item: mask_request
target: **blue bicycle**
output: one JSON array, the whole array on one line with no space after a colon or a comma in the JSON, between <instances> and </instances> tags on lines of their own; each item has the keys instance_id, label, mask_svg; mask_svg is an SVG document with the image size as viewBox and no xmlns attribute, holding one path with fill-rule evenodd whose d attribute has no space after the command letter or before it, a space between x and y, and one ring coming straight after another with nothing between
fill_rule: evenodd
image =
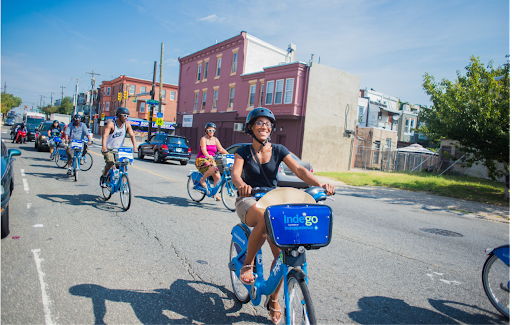
<instances>
[{"instance_id":1,"label":"blue bicycle","mask_svg":"<svg viewBox=\"0 0 512 325\"><path fill-rule=\"evenodd\" d=\"M105 187L102 187L102 193L105 200L109 200L113 193L120 192L121 203L124 211L126 211L130 208L132 196L129 178L128 177L127 165L133 165L133 148L122 147L121 148L108 150L114 152L115 164L109 171L105 183Z\"/></svg>"},{"instance_id":2,"label":"blue bicycle","mask_svg":"<svg viewBox=\"0 0 512 325\"><path fill-rule=\"evenodd\" d=\"M487 249L486 252L489 256L484 264L482 272L482 280L484 289L487 296L495 308L506 317L510 319L510 245L505 245L491 249Z\"/></svg>"},{"instance_id":3,"label":"blue bicycle","mask_svg":"<svg viewBox=\"0 0 512 325\"><path fill-rule=\"evenodd\" d=\"M261 296L266 294L267 298L265 305L268 309L269 297L277 288L281 280L285 279L285 286L284 295L286 324L316 324L316 317L308 286L306 255L306 250L324 247L330 243L332 232L332 211L329 206L321 204L327 197L324 189L320 187L312 187L304 191L310 195L304 195L307 199L305 203L272 205L267 207L264 214L267 234L269 240L282 250L267 280L263 277L263 260L261 248L257 253L254 265L255 283L251 286L243 284L238 277L246 256L248 240L251 230L247 225L240 223L232 229L232 233L229 268L231 281L236 298L242 303L246 303L252 300L253 305L259 305L261 301ZM272 190L267 194L263 193L269 189L254 189L255 197L266 195L272 195Z\"/></svg>"},{"instance_id":4,"label":"blue bicycle","mask_svg":"<svg viewBox=\"0 0 512 325\"><path fill-rule=\"evenodd\" d=\"M58 137L54 137L54 141L56 146L53 152L53 157L49 158L54 159L58 167L63 168L67 165L67 155L65 147L62 144L62 140ZM88 171L92 167L93 161L92 156L88 152L84 154L84 149L79 153L80 157L80 171Z\"/></svg>"},{"instance_id":5,"label":"blue bicycle","mask_svg":"<svg viewBox=\"0 0 512 325\"><path fill-rule=\"evenodd\" d=\"M220 189L222 202L228 210L235 211L235 202L237 195L237 189L232 182L230 172L234 159L234 155L230 154L225 155L217 155L216 160L217 166L222 177L215 188L208 178L205 182L207 186L205 189L199 182L203 175L203 174L197 171L191 171L187 184L187 190L190 197L193 201L198 202L202 201L206 196L210 197L214 197Z\"/></svg>"}]
</instances>

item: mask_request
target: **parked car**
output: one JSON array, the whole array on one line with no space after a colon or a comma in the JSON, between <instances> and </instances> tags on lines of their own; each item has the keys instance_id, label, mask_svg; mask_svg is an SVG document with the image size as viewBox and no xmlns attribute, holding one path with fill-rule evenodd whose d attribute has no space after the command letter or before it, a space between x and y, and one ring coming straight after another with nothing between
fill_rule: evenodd
<instances>
[{"instance_id":1,"label":"parked car","mask_svg":"<svg viewBox=\"0 0 512 325\"><path fill-rule=\"evenodd\" d=\"M277 175L277 185L280 187L308 188L310 185L300 179L283 163L280 163ZM313 173L313 169L312 165L308 162L302 161L299 157L294 154L290 152L291 156L302 166ZM238 143L240 144L235 144L227 148L226 151L231 154L234 154L238 148L239 148L243 145L248 145L248 143Z\"/></svg>"},{"instance_id":2,"label":"parked car","mask_svg":"<svg viewBox=\"0 0 512 325\"><path fill-rule=\"evenodd\" d=\"M13 126L11 125L15 124L15 118L11 117L7 117L4 121L4 125L7 126Z\"/></svg>"},{"instance_id":3,"label":"parked car","mask_svg":"<svg viewBox=\"0 0 512 325\"><path fill-rule=\"evenodd\" d=\"M14 186L13 176L14 174L14 169L12 163L15 160L11 157L21 155L20 151L16 149L9 149L8 151L3 140L1 142L1 238L5 238L10 233L9 226L9 202Z\"/></svg>"},{"instance_id":4,"label":"parked car","mask_svg":"<svg viewBox=\"0 0 512 325\"><path fill-rule=\"evenodd\" d=\"M38 151L45 149L49 150L48 139L48 131L52 125L54 121L43 121L45 122L41 122L37 128L35 128L35 149ZM61 128L62 131L64 131L65 124L61 122L59 124Z\"/></svg>"},{"instance_id":5,"label":"parked car","mask_svg":"<svg viewBox=\"0 0 512 325\"><path fill-rule=\"evenodd\" d=\"M191 157L191 149L188 141L185 137L163 134L156 134L151 136L150 140L139 145L138 150L138 158L143 160L145 156L153 156L154 162L156 163L163 162L167 160L173 160L180 161L181 165L186 165Z\"/></svg>"}]
</instances>

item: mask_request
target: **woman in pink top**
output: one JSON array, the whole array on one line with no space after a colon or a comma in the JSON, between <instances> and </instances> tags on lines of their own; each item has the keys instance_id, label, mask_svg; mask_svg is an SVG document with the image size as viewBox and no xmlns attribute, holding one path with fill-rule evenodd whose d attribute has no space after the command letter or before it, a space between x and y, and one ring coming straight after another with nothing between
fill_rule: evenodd
<instances>
[{"instance_id":1,"label":"woman in pink top","mask_svg":"<svg viewBox=\"0 0 512 325\"><path fill-rule=\"evenodd\" d=\"M216 129L216 125L210 122L205 125L205 136L202 137L200 141L200 150L196 158L195 163L197 168L203 175L200 181L201 185L206 188L206 184L205 181L207 177L212 176L214 180L213 186L216 186L221 177L213 157L218 151L225 155L229 153L223 148L218 139L214 137L214 133ZM220 201L220 197L216 196L216 200Z\"/></svg>"}]
</instances>

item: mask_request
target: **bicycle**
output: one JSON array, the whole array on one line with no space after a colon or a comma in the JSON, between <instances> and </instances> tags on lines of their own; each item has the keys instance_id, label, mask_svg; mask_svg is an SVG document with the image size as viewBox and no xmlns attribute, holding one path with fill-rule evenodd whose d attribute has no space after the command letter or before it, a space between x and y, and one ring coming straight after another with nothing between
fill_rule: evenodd
<instances>
[{"instance_id":1,"label":"bicycle","mask_svg":"<svg viewBox=\"0 0 512 325\"><path fill-rule=\"evenodd\" d=\"M489 255L482 269L482 280L485 293L494 307L502 314L509 319L510 317L510 245L506 245L486 250L486 254Z\"/></svg>"},{"instance_id":2,"label":"bicycle","mask_svg":"<svg viewBox=\"0 0 512 325\"><path fill-rule=\"evenodd\" d=\"M220 155L216 156L217 166L222 175L220 180L214 188L210 180L206 178L205 182L207 187L205 189L199 182L203 175L203 174L193 169L188 177L187 186L188 194L193 201L198 202L202 201L206 196L210 197L214 197L220 189L222 202L227 209L231 211L235 211L235 202L237 194L237 189L232 182L231 179L230 169L234 161L234 154L228 154L226 155Z\"/></svg>"},{"instance_id":3,"label":"bicycle","mask_svg":"<svg viewBox=\"0 0 512 325\"><path fill-rule=\"evenodd\" d=\"M54 150L53 159L55 159L56 165L61 168L65 168L67 161L67 155L65 147L62 144L62 140L58 137L53 137L56 144L56 148ZM89 153L83 154L83 150L82 153L80 163L80 169L83 171L88 171L92 167L93 161L92 155Z\"/></svg>"},{"instance_id":4,"label":"bicycle","mask_svg":"<svg viewBox=\"0 0 512 325\"><path fill-rule=\"evenodd\" d=\"M286 280L284 294L286 324L316 324L316 316L308 286L307 267L305 251L311 249L318 249L326 246L330 243L332 232L332 211L329 206L321 204L327 197L324 189L320 187L312 187L304 191L312 197L306 200L310 203L272 205L267 207L264 214L268 240L280 248L281 252L267 280L263 277L263 260L261 248L256 255L253 270L255 277L255 281L251 286L243 284L238 277L246 256L248 239L251 231L247 225L240 223L231 230L232 238L230 248L230 258L229 267L231 281L236 298L242 303L252 302L256 306L260 304L262 295L266 295L267 299L264 305L268 308L270 296L276 289L282 279ZM267 194L268 188L257 189L254 189L255 198L263 195L272 195L271 191Z\"/></svg>"},{"instance_id":5,"label":"bicycle","mask_svg":"<svg viewBox=\"0 0 512 325\"><path fill-rule=\"evenodd\" d=\"M132 196L129 178L128 177L127 165L133 165L133 148L121 147L117 149L108 149L114 152L115 163L109 171L105 183L105 187L102 187L102 194L105 200L109 200L113 193L120 191L121 203L124 211L126 211L130 208Z\"/></svg>"}]
</instances>

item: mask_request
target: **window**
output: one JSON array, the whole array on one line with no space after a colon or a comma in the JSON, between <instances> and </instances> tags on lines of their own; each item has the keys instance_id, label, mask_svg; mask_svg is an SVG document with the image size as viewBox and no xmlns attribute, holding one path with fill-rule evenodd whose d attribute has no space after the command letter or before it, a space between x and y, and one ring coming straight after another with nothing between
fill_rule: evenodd
<instances>
[{"instance_id":1,"label":"window","mask_svg":"<svg viewBox=\"0 0 512 325\"><path fill-rule=\"evenodd\" d=\"M212 109L216 110L217 108L218 93L218 89L214 90L213 104Z\"/></svg>"},{"instance_id":2,"label":"window","mask_svg":"<svg viewBox=\"0 0 512 325\"><path fill-rule=\"evenodd\" d=\"M240 48L237 48L232 50L233 52L232 64L231 71L231 75L232 75L236 74L237 70L238 51L238 49Z\"/></svg>"},{"instance_id":3,"label":"window","mask_svg":"<svg viewBox=\"0 0 512 325\"><path fill-rule=\"evenodd\" d=\"M362 123L363 119L364 110L364 106L358 106L359 110L358 115L358 123Z\"/></svg>"},{"instance_id":4,"label":"window","mask_svg":"<svg viewBox=\"0 0 512 325\"><path fill-rule=\"evenodd\" d=\"M391 138L387 138L386 141L386 147L389 149L391 149L391 143L392 145L391 141Z\"/></svg>"},{"instance_id":5,"label":"window","mask_svg":"<svg viewBox=\"0 0 512 325\"><path fill-rule=\"evenodd\" d=\"M199 96L198 92L196 92L194 96L194 111L197 111L198 100Z\"/></svg>"},{"instance_id":6,"label":"window","mask_svg":"<svg viewBox=\"0 0 512 325\"><path fill-rule=\"evenodd\" d=\"M162 98L165 98L166 94L166 90L164 89L162 89Z\"/></svg>"},{"instance_id":7,"label":"window","mask_svg":"<svg viewBox=\"0 0 512 325\"><path fill-rule=\"evenodd\" d=\"M374 142L375 146L375 149L373 153L374 153L373 160L373 164L377 164L379 163L380 145L380 141L376 141Z\"/></svg>"},{"instance_id":8,"label":"window","mask_svg":"<svg viewBox=\"0 0 512 325\"><path fill-rule=\"evenodd\" d=\"M222 57L218 57L217 60L217 66L216 73L216 77L219 77L220 75L221 65L222 61Z\"/></svg>"},{"instance_id":9,"label":"window","mask_svg":"<svg viewBox=\"0 0 512 325\"><path fill-rule=\"evenodd\" d=\"M276 81L275 97L275 101L274 104L281 104L282 102L283 87L284 81L283 79Z\"/></svg>"},{"instance_id":10,"label":"window","mask_svg":"<svg viewBox=\"0 0 512 325\"><path fill-rule=\"evenodd\" d=\"M204 110L205 108L206 103L207 91L203 91L203 94L202 105L201 109Z\"/></svg>"},{"instance_id":11,"label":"window","mask_svg":"<svg viewBox=\"0 0 512 325\"><path fill-rule=\"evenodd\" d=\"M107 87L107 96L111 96L110 95L111 88L109 87Z\"/></svg>"},{"instance_id":12,"label":"window","mask_svg":"<svg viewBox=\"0 0 512 325\"><path fill-rule=\"evenodd\" d=\"M197 81L200 81L201 77L201 74L202 64L199 64L198 66L198 70Z\"/></svg>"},{"instance_id":13,"label":"window","mask_svg":"<svg viewBox=\"0 0 512 325\"><path fill-rule=\"evenodd\" d=\"M144 102L140 102L140 111L141 113L145 113L145 107L146 103Z\"/></svg>"},{"instance_id":14,"label":"window","mask_svg":"<svg viewBox=\"0 0 512 325\"><path fill-rule=\"evenodd\" d=\"M235 88L234 87L230 87L229 94L229 103L228 108L233 108L235 92Z\"/></svg>"},{"instance_id":15,"label":"window","mask_svg":"<svg viewBox=\"0 0 512 325\"><path fill-rule=\"evenodd\" d=\"M406 118L405 125L405 129L404 134L414 134L415 122L415 120L411 118Z\"/></svg>"},{"instance_id":16,"label":"window","mask_svg":"<svg viewBox=\"0 0 512 325\"><path fill-rule=\"evenodd\" d=\"M140 93L145 93L146 91L146 87L145 86L141 86L140 89Z\"/></svg>"},{"instance_id":17,"label":"window","mask_svg":"<svg viewBox=\"0 0 512 325\"><path fill-rule=\"evenodd\" d=\"M263 81L260 85L260 89L261 91L260 95L259 106L263 106L264 90L265 88L264 83Z\"/></svg>"},{"instance_id":18,"label":"window","mask_svg":"<svg viewBox=\"0 0 512 325\"><path fill-rule=\"evenodd\" d=\"M175 91L171 91L170 94L170 100L175 100L175 96L176 92Z\"/></svg>"},{"instance_id":19,"label":"window","mask_svg":"<svg viewBox=\"0 0 512 325\"><path fill-rule=\"evenodd\" d=\"M267 83L266 96L265 105L269 105L272 104L273 94L274 85L274 81L268 81Z\"/></svg>"},{"instance_id":20,"label":"window","mask_svg":"<svg viewBox=\"0 0 512 325\"><path fill-rule=\"evenodd\" d=\"M256 92L256 84L255 86L254 84L250 86L249 103L249 107L254 107L255 98Z\"/></svg>"},{"instance_id":21,"label":"window","mask_svg":"<svg viewBox=\"0 0 512 325\"><path fill-rule=\"evenodd\" d=\"M110 102L106 102L105 111L109 111Z\"/></svg>"},{"instance_id":22,"label":"window","mask_svg":"<svg viewBox=\"0 0 512 325\"><path fill-rule=\"evenodd\" d=\"M207 76L209 63L207 60L205 63L205 66L204 79L207 79Z\"/></svg>"},{"instance_id":23,"label":"window","mask_svg":"<svg viewBox=\"0 0 512 325\"><path fill-rule=\"evenodd\" d=\"M294 80L293 78L291 79L286 79L285 92L284 104L288 104L292 103L293 89L294 84Z\"/></svg>"},{"instance_id":24,"label":"window","mask_svg":"<svg viewBox=\"0 0 512 325\"><path fill-rule=\"evenodd\" d=\"M129 93L130 95L134 95L135 93L135 85L130 85L129 89Z\"/></svg>"}]
</instances>

